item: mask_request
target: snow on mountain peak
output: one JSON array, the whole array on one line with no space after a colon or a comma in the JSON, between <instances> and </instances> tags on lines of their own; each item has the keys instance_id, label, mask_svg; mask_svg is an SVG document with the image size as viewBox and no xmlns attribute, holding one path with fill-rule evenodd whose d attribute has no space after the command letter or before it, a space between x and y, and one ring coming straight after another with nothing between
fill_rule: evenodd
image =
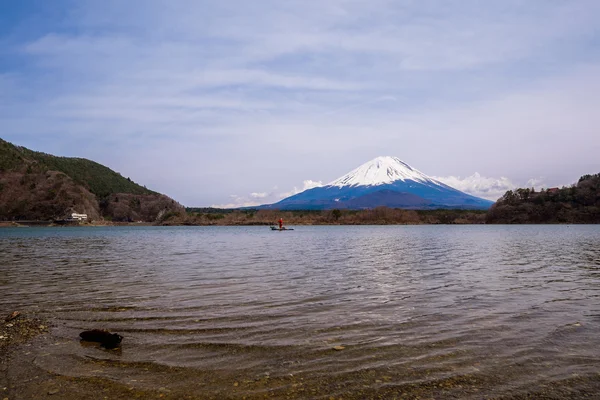
<instances>
[{"instance_id":1,"label":"snow on mountain peak","mask_svg":"<svg viewBox=\"0 0 600 400\"><path fill-rule=\"evenodd\" d=\"M396 157L386 156L381 156L363 164L345 175L328 184L328 186L335 186L339 187L348 186L372 186L392 183L399 180L401 181L410 180L423 183L433 183L438 184L438 182L419 171L413 168Z\"/></svg>"}]
</instances>

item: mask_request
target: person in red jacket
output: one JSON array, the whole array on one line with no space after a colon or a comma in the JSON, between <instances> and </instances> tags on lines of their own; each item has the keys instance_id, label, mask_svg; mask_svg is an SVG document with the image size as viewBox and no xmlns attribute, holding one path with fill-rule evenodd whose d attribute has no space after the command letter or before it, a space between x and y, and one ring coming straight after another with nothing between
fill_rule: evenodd
<instances>
[{"instance_id":1,"label":"person in red jacket","mask_svg":"<svg viewBox=\"0 0 600 400\"><path fill-rule=\"evenodd\" d=\"M281 217L278 222L279 224L279 229L281 230L283 227L283 220Z\"/></svg>"}]
</instances>

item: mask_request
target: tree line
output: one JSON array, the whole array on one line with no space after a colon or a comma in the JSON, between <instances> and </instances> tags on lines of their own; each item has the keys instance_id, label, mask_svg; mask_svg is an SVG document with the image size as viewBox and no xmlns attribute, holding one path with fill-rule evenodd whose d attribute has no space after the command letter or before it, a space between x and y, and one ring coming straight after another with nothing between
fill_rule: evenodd
<instances>
[{"instance_id":1,"label":"tree line","mask_svg":"<svg viewBox=\"0 0 600 400\"><path fill-rule=\"evenodd\" d=\"M581 177L577 183L567 187L548 189L536 191L532 188L522 188L507 191L491 208L488 212L486 218L486 223L600 223L600 174L588 174Z\"/></svg>"}]
</instances>

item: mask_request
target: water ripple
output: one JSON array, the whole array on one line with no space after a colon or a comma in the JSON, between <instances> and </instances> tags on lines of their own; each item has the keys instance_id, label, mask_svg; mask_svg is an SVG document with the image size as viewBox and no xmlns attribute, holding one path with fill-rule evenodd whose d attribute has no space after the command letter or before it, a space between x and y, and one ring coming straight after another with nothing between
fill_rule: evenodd
<instances>
[{"instance_id":1,"label":"water ripple","mask_svg":"<svg viewBox=\"0 0 600 400\"><path fill-rule=\"evenodd\" d=\"M239 396L292 395L322 398L351 393L367 398L406 391L435 397L479 398L542 391L550 384L587 385L598 388L600 308L600 228L596 226L441 226L387 227L301 227L282 236L259 227L213 228L73 228L0 229L0 279L3 310L33 310L55 321L53 333L59 342L36 359L37 366L64 376L99 376L131 384L132 377L150 374L159 383L167 370L185 383L202 376L210 393L219 393L230 378L240 382ZM80 330L103 326L126 336L119 354L79 344L75 338ZM587 377L586 383L572 380Z\"/></svg>"}]
</instances>

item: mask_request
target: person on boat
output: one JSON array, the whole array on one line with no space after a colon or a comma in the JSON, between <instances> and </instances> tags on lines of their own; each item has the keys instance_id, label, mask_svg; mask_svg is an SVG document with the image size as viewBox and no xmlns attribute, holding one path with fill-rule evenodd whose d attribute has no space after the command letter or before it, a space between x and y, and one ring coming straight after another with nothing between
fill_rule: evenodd
<instances>
[{"instance_id":1,"label":"person on boat","mask_svg":"<svg viewBox=\"0 0 600 400\"><path fill-rule=\"evenodd\" d=\"M283 220L281 217L278 222L279 224L279 228L280 230L283 229Z\"/></svg>"}]
</instances>

